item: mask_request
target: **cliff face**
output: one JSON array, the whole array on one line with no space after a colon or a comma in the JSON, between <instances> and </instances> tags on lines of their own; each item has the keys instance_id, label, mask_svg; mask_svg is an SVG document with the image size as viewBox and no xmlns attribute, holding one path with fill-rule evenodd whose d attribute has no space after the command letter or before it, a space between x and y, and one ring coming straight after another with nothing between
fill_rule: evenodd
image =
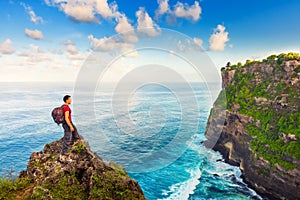
<instances>
[{"instance_id":1,"label":"cliff face","mask_svg":"<svg viewBox=\"0 0 300 200\"><path fill-rule=\"evenodd\" d=\"M31 156L26 171L21 171L19 179L14 181L15 185L22 183L23 185L15 187L20 189L11 190L16 194L9 193L3 198L12 199L97 199L145 199L142 191L138 183L130 178L122 167L115 163L105 163L97 154L92 152L87 142L82 139L73 144L66 156L60 156L62 140L55 141L45 146L43 152L34 152Z\"/></svg>"},{"instance_id":2,"label":"cliff face","mask_svg":"<svg viewBox=\"0 0 300 200\"><path fill-rule=\"evenodd\" d=\"M253 188L262 195L271 199L300 199L300 95L300 56L295 54L281 54L277 56L273 55L262 61L248 62L243 66L241 64L222 69L223 88L211 111L208 121L205 135L207 139L203 144L208 147L214 145L213 149L219 151L224 157L226 162L240 167L245 181Z\"/></svg>"}]
</instances>

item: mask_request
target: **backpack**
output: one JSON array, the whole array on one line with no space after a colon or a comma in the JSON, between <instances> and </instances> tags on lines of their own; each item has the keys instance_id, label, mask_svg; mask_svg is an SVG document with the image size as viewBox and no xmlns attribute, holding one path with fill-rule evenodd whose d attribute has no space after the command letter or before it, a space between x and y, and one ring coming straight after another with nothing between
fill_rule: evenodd
<instances>
[{"instance_id":1,"label":"backpack","mask_svg":"<svg viewBox=\"0 0 300 200\"><path fill-rule=\"evenodd\" d=\"M57 125L58 125L64 122L65 120L64 114L63 110L65 105L62 105L62 106L54 108L52 111L52 117L55 123L57 123Z\"/></svg>"}]
</instances>

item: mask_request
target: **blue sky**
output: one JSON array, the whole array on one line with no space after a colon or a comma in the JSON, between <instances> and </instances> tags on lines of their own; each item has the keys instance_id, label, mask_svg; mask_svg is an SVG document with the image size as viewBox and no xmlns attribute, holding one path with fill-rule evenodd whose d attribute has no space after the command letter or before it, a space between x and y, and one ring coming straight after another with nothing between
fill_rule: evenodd
<instances>
[{"instance_id":1,"label":"blue sky","mask_svg":"<svg viewBox=\"0 0 300 200\"><path fill-rule=\"evenodd\" d=\"M0 5L2 9L0 27L0 81L57 81L61 80L74 81L81 66L91 51L109 51L106 49L98 46L104 39L116 34L120 33L125 41L125 45L120 46L110 43L109 49L120 48L124 51L128 48L132 50L139 39L136 33L141 32L150 37L160 37L161 32L165 28L180 32L188 36L195 44L200 46L219 69L229 61L233 63L240 61L245 62L246 59L260 59L271 54L291 51L300 52L300 0L255 0L249 1L225 0L203 0L199 1L189 0L140 0L132 1L118 0L114 1L100 0L37 0L33 1L1 0ZM132 29L133 35L121 34ZM145 33L138 27L149 27ZM68 74L67 79L63 74Z\"/></svg>"}]
</instances>

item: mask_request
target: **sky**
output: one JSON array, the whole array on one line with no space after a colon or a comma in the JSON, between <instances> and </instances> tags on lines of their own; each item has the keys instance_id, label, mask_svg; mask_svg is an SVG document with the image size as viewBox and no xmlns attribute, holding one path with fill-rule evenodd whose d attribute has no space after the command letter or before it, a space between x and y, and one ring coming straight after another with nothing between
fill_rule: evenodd
<instances>
[{"instance_id":1,"label":"sky","mask_svg":"<svg viewBox=\"0 0 300 200\"><path fill-rule=\"evenodd\" d=\"M152 52L142 52L137 49L150 44L147 39L154 41L156 46L168 47L168 41L162 35L166 33L172 34L181 34L187 40L175 40L177 49L169 49L168 55L159 57L162 64L179 65L177 60L172 61L174 52L184 55L188 50L186 42L200 48L199 54L206 54L215 66L205 66L202 70L209 72L214 67L218 70L228 62L235 63L240 61L244 63L247 59L261 59L273 54L278 54L284 52L300 52L300 0L254 0L250 1L226 0L138 0L131 1L121 0L112 1L108 0L37 0L31 1L1 0L0 25L0 81L75 81L83 65L90 59L93 52L99 52L101 56L109 52L110 58L117 55L110 52L117 52L121 54L130 53L121 57L108 79L113 79L129 71L131 67L149 63L156 55ZM182 65L184 73L193 73Z\"/></svg>"}]
</instances>

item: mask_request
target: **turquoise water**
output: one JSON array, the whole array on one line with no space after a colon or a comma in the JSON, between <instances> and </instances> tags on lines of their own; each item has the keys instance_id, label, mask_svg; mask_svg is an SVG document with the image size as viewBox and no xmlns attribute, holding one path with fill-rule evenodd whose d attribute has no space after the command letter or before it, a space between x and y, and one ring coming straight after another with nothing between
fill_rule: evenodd
<instances>
[{"instance_id":1,"label":"turquoise water","mask_svg":"<svg viewBox=\"0 0 300 200\"><path fill-rule=\"evenodd\" d=\"M91 148L99 154L105 161L114 161L123 165L131 177L138 181L148 199L263 199L246 185L240 177L241 173L238 167L231 166L223 162L222 157L219 153L205 148L200 143L205 139L204 135L206 123L212 103L211 92L218 92L218 87L213 91L208 91L204 84L197 84L193 85L198 103L197 107L199 115L198 129L190 129L194 120L187 118L185 122L185 126L181 126L182 122L181 107L175 94L163 87L155 85L145 86L137 91L128 102L128 111L133 124L129 124L123 120L128 113L117 112L112 114L111 93L104 91L96 91L94 100L79 98L78 94L74 94L73 105L73 119L80 133L89 141ZM53 108L61 104L63 95L74 93L73 84L49 83L0 83L1 94L0 99L0 170L1 176L5 176L12 171L15 176L26 167L29 157L33 151L41 151L46 143L59 139L63 136L62 127L55 125L49 113ZM180 129L188 137L177 141L176 146L167 152L154 154L172 142ZM153 107L164 110L157 112L149 112ZM192 97L182 91L186 101ZM85 113L92 106L95 113ZM121 125L125 132L121 130L116 121L120 123L125 122Z\"/></svg>"}]
</instances>

